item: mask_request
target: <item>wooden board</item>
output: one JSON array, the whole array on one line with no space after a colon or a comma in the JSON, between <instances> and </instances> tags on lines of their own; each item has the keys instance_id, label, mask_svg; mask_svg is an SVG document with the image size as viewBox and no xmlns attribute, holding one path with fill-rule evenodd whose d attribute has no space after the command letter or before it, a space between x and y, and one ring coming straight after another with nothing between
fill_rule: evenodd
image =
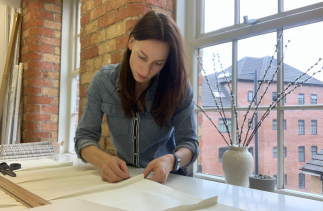
<instances>
[{"instance_id":1,"label":"wooden board","mask_svg":"<svg viewBox=\"0 0 323 211\"><path fill-rule=\"evenodd\" d=\"M19 25L20 15L18 12L16 12L14 17L14 21L13 25L9 42L9 44L4 68L0 91L0 120L2 116L3 105L4 103L4 99L7 87L9 76L9 74L11 67L13 59L15 46L17 35Z\"/></svg>"},{"instance_id":2,"label":"wooden board","mask_svg":"<svg viewBox=\"0 0 323 211\"><path fill-rule=\"evenodd\" d=\"M51 204L51 203L40 197L32 193L16 184L10 181L2 176L0 176L0 189L4 191L4 192L12 197L17 201L29 208L32 208L41 206Z\"/></svg>"}]
</instances>

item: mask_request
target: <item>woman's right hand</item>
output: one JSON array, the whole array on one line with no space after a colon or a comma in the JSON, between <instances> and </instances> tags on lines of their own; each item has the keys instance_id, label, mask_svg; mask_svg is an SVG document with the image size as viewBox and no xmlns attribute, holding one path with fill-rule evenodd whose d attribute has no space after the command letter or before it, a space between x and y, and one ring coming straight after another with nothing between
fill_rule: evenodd
<instances>
[{"instance_id":1,"label":"woman's right hand","mask_svg":"<svg viewBox=\"0 0 323 211\"><path fill-rule=\"evenodd\" d=\"M130 177L126 163L122 160L114 156L110 156L104 160L101 167L101 177L103 181L107 181L111 183L114 183L125 180L130 178Z\"/></svg>"}]
</instances>

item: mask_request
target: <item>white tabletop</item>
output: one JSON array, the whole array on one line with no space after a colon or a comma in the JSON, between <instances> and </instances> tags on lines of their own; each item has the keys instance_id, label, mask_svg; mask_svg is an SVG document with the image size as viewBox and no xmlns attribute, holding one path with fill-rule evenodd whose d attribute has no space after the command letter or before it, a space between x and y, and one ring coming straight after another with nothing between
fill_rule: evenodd
<instances>
[{"instance_id":1,"label":"white tabletop","mask_svg":"<svg viewBox=\"0 0 323 211\"><path fill-rule=\"evenodd\" d=\"M215 196L218 196L218 203L245 210L256 211L323 211L323 202L280 194L263 191L247 188L235 186L203 179L182 176L178 175L170 174L165 185L176 190L192 195L205 199ZM141 175L144 169L129 166L129 173L132 175ZM72 160L69 156L63 155L68 158L63 161L68 162Z\"/></svg>"}]
</instances>

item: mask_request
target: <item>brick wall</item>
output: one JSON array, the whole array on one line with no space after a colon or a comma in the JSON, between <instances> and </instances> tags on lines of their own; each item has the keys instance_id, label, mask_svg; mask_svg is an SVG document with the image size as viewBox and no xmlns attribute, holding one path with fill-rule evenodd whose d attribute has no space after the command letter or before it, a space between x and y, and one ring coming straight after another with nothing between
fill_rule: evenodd
<instances>
[{"instance_id":1,"label":"brick wall","mask_svg":"<svg viewBox=\"0 0 323 211\"><path fill-rule=\"evenodd\" d=\"M24 63L23 88L23 109L22 142L30 142L35 141L39 138L52 138L57 140L58 128L58 113L59 93L60 55L62 15L62 0L22 0L22 14L23 18L22 25L21 50L21 56L20 60Z\"/></svg>"},{"instance_id":2,"label":"brick wall","mask_svg":"<svg viewBox=\"0 0 323 211\"><path fill-rule=\"evenodd\" d=\"M81 15L81 53L80 76L80 98L79 115L81 116L83 111L86 99L86 91L95 73L104 65L111 64L120 63L124 48L130 33L138 19L151 10L162 12L174 18L174 0L82 0ZM115 154L115 149L111 142L109 129L108 128L105 117L104 116L102 126L102 137L99 143L103 150L111 154Z\"/></svg>"}]
</instances>

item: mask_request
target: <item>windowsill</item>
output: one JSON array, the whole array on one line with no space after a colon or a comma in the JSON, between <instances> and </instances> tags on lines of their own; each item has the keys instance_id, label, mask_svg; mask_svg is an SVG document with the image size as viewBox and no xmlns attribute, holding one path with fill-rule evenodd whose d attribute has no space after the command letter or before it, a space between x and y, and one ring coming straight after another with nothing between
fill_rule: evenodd
<instances>
[{"instance_id":1,"label":"windowsill","mask_svg":"<svg viewBox=\"0 0 323 211\"><path fill-rule=\"evenodd\" d=\"M309 193L298 191L288 189L282 188L284 189L277 189L276 187L275 192L275 193L280 194L292 196L309 199L320 201L323 201L323 195ZM199 173L195 173L194 176L194 177L207 180L223 183L225 183L225 179L222 177L212 175L208 174Z\"/></svg>"}]
</instances>

